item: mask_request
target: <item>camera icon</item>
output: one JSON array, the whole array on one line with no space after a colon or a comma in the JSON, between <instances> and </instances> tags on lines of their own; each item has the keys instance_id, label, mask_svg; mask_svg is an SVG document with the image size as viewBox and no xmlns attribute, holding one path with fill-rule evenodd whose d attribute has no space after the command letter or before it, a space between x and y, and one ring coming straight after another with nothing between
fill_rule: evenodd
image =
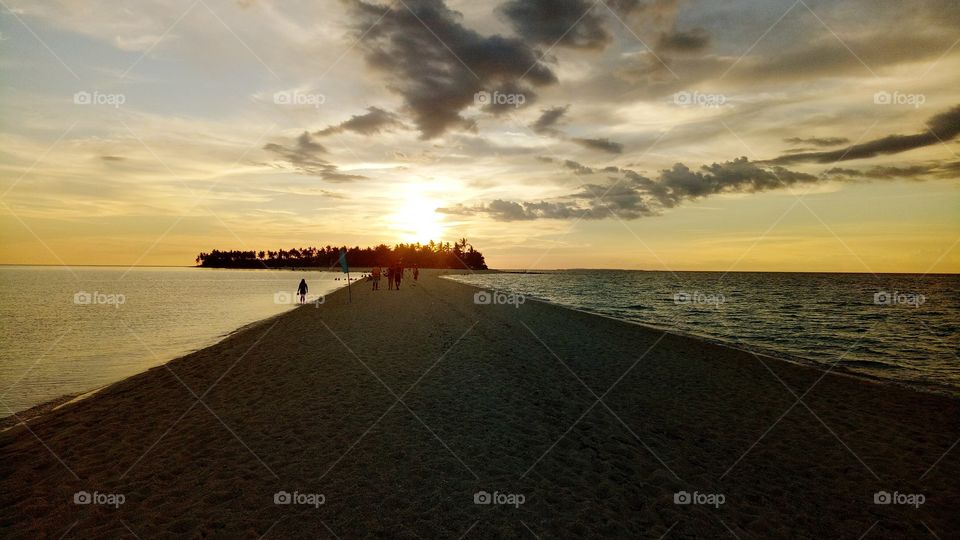
<instances>
[{"instance_id":1,"label":"camera icon","mask_svg":"<svg viewBox=\"0 0 960 540\"><path fill-rule=\"evenodd\" d=\"M690 92L684 91L674 93L673 98L674 104L682 106L689 106L692 102L692 96Z\"/></svg>"},{"instance_id":2,"label":"camera icon","mask_svg":"<svg viewBox=\"0 0 960 540\"><path fill-rule=\"evenodd\" d=\"M279 491L274 494L274 504L283 505L289 505L292 501L292 497L290 493L285 491Z\"/></svg>"},{"instance_id":3,"label":"camera icon","mask_svg":"<svg viewBox=\"0 0 960 540\"><path fill-rule=\"evenodd\" d=\"M893 303L893 298L890 293L885 291L881 291L874 294L874 303L877 305L889 305Z\"/></svg>"},{"instance_id":4,"label":"camera icon","mask_svg":"<svg viewBox=\"0 0 960 540\"><path fill-rule=\"evenodd\" d=\"M92 499L91 494L85 491L79 491L74 494L73 499L74 504L82 505L86 505L92 503Z\"/></svg>"},{"instance_id":5,"label":"camera icon","mask_svg":"<svg viewBox=\"0 0 960 540\"><path fill-rule=\"evenodd\" d=\"M89 92L81 91L77 92L73 95L73 100L74 104L83 105L87 105L92 103L92 96Z\"/></svg>"},{"instance_id":6,"label":"camera icon","mask_svg":"<svg viewBox=\"0 0 960 540\"><path fill-rule=\"evenodd\" d=\"M674 293L674 304L685 304L691 302L691 294L684 292Z\"/></svg>"},{"instance_id":7,"label":"camera icon","mask_svg":"<svg viewBox=\"0 0 960 540\"><path fill-rule=\"evenodd\" d=\"M879 491L874 494L874 503L881 505L889 505L892 501L892 497L890 493L885 491Z\"/></svg>"},{"instance_id":8,"label":"camera icon","mask_svg":"<svg viewBox=\"0 0 960 540\"><path fill-rule=\"evenodd\" d=\"M892 96L890 92L884 91L879 91L874 94L873 97L874 104L881 105L887 105L892 103Z\"/></svg>"},{"instance_id":9,"label":"camera icon","mask_svg":"<svg viewBox=\"0 0 960 540\"><path fill-rule=\"evenodd\" d=\"M474 303L480 305L487 305L491 304L493 300L493 296L489 292L485 291L480 291L474 294Z\"/></svg>"},{"instance_id":10,"label":"camera icon","mask_svg":"<svg viewBox=\"0 0 960 540\"><path fill-rule=\"evenodd\" d=\"M83 291L81 291L74 294L74 304L79 305L88 305L92 303L93 299L93 294Z\"/></svg>"},{"instance_id":11,"label":"camera icon","mask_svg":"<svg viewBox=\"0 0 960 540\"><path fill-rule=\"evenodd\" d=\"M487 105L491 103L491 96L489 92L485 91L480 91L475 93L474 98L475 105L482 106Z\"/></svg>"},{"instance_id":12,"label":"camera icon","mask_svg":"<svg viewBox=\"0 0 960 540\"><path fill-rule=\"evenodd\" d=\"M282 291L274 294L274 303L281 305L288 305L293 303L293 295L288 292Z\"/></svg>"},{"instance_id":13,"label":"camera icon","mask_svg":"<svg viewBox=\"0 0 960 540\"><path fill-rule=\"evenodd\" d=\"M673 498L675 504L684 504L682 505L690 504L692 500L690 493L685 491L680 491L675 493Z\"/></svg>"},{"instance_id":14,"label":"camera icon","mask_svg":"<svg viewBox=\"0 0 960 540\"><path fill-rule=\"evenodd\" d=\"M278 91L273 94L273 100L275 104L282 105L289 105L292 101L292 97L291 92L287 91Z\"/></svg>"},{"instance_id":15,"label":"camera icon","mask_svg":"<svg viewBox=\"0 0 960 540\"><path fill-rule=\"evenodd\" d=\"M474 494L474 504L480 504L484 505L491 504L492 500L492 495L488 492L480 490Z\"/></svg>"}]
</instances>

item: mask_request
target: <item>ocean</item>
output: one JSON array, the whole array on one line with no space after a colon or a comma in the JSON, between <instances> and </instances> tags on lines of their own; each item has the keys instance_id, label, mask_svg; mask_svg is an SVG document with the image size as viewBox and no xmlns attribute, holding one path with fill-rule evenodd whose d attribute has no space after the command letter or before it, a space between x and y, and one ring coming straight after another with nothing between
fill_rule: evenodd
<instances>
[{"instance_id":1,"label":"ocean","mask_svg":"<svg viewBox=\"0 0 960 540\"><path fill-rule=\"evenodd\" d=\"M0 417L64 395L87 391L116 381L214 343L240 327L291 309L300 278L306 278L309 288L308 299L313 300L346 284L340 273L312 271L175 268L36 267L0 266Z\"/></svg>"},{"instance_id":2,"label":"ocean","mask_svg":"<svg viewBox=\"0 0 960 540\"><path fill-rule=\"evenodd\" d=\"M960 397L960 360L957 355L960 324L960 276L866 274L671 272L574 270L536 273L474 273L447 277L492 291L515 294L796 361L903 383ZM58 397L98 388L216 342L240 327L289 310L300 278L307 278L312 300L346 284L339 272L180 268L0 267L0 417Z\"/></svg>"},{"instance_id":3,"label":"ocean","mask_svg":"<svg viewBox=\"0 0 960 540\"><path fill-rule=\"evenodd\" d=\"M674 332L689 335L794 361L911 385L960 397L960 360L958 356L958 331L960 327L960 275L939 275L812 273L752 273L573 270L536 273L472 273L448 278L500 293L500 301L509 301L511 293Z\"/></svg>"}]
</instances>

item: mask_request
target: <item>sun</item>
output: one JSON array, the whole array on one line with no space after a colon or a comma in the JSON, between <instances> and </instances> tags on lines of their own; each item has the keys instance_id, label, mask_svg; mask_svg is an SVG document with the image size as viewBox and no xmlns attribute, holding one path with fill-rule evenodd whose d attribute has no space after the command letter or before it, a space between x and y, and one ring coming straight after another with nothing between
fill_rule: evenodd
<instances>
[{"instance_id":1,"label":"sun","mask_svg":"<svg viewBox=\"0 0 960 540\"><path fill-rule=\"evenodd\" d=\"M418 193L409 193L397 211L388 217L388 223L391 229L405 242L415 242L426 243L432 240L441 241L445 228L442 218L435 210L443 204Z\"/></svg>"}]
</instances>

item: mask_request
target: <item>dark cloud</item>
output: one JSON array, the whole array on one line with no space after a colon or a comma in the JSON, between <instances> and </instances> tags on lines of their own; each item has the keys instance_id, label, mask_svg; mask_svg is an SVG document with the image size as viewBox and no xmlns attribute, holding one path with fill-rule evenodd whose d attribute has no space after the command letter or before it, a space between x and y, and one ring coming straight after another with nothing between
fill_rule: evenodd
<instances>
[{"instance_id":1,"label":"dark cloud","mask_svg":"<svg viewBox=\"0 0 960 540\"><path fill-rule=\"evenodd\" d=\"M561 120L569 108L569 104L565 106L558 106L542 110L541 116L531 125L531 129L537 133L557 135L558 131L553 127Z\"/></svg>"},{"instance_id":2,"label":"dark cloud","mask_svg":"<svg viewBox=\"0 0 960 540\"><path fill-rule=\"evenodd\" d=\"M615 154L619 154L623 152L623 145L619 143L611 141L606 138L571 138L572 141L586 148Z\"/></svg>"},{"instance_id":3,"label":"dark cloud","mask_svg":"<svg viewBox=\"0 0 960 540\"><path fill-rule=\"evenodd\" d=\"M519 36L532 43L548 47L559 46L582 49L601 49L611 41L611 35L605 27L602 16L603 8L589 0L509 0L497 9L510 23Z\"/></svg>"},{"instance_id":4,"label":"dark cloud","mask_svg":"<svg viewBox=\"0 0 960 540\"><path fill-rule=\"evenodd\" d=\"M309 132L304 131L291 145L284 145L276 143L267 143L263 149L278 156L291 167L304 174L320 177L331 182L348 182L363 179L363 176L341 173L336 166L319 156L327 152L323 146L313 140Z\"/></svg>"},{"instance_id":5,"label":"dark cloud","mask_svg":"<svg viewBox=\"0 0 960 540\"><path fill-rule=\"evenodd\" d=\"M367 109L367 113L359 115L354 115L349 119L339 124L326 128L315 133L318 136L324 136L347 131L351 131L365 135L369 135L379 133L386 128L403 126L397 114L372 106Z\"/></svg>"},{"instance_id":6,"label":"dark cloud","mask_svg":"<svg viewBox=\"0 0 960 540\"><path fill-rule=\"evenodd\" d=\"M696 199L726 192L743 192L752 193L790 186L795 184L816 182L819 178L810 174L788 170L779 166L763 167L743 157L730 161L702 166L699 171L694 171L679 162L671 168L661 171L657 182L647 186L651 193L664 207L673 207L686 200Z\"/></svg>"},{"instance_id":7,"label":"dark cloud","mask_svg":"<svg viewBox=\"0 0 960 540\"><path fill-rule=\"evenodd\" d=\"M121 156L107 155L103 155L99 157L101 160L109 162L116 162L125 161L126 159L127 158Z\"/></svg>"},{"instance_id":8,"label":"dark cloud","mask_svg":"<svg viewBox=\"0 0 960 540\"><path fill-rule=\"evenodd\" d=\"M387 6L361 1L350 2L366 59L369 65L388 75L388 89L401 95L423 138L435 137L452 127L471 129L474 124L460 115L461 111L475 103L475 96L478 92L506 88L523 93L528 104L533 102L535 94L528 85L541 86L556 83L557 79L524 41L500 36L483 36L459 24L460 14L451 10L440 0L408 0Z\"/></svg>"},{"instance_id":9,"label":"dark cloud","mask_svg":"<svg viewBox=\"0 0 960 540\"><path fill-rule=\"evenodd\" d=\"M822 147L829 147L844 144L849 142L849 139L842 137L810 137L808 138L794 137L785 138L784 141L791 144L807 144Z\"/></svg>"},{"instance_id":10,"label":"dark cloud","mask_svg":"<svg viewBox=\"0 0 960 540\"><path fill-rule=\"evenodd\" d=\"M596 220L617 216L623 219L634 219L656 213L646 205L639 193L627 187L590 185L582 188L601 190L595 195L583 192L578 192L558 201L520 202L497 199L486 205L474 207L459 205L454 207L437 209L437 212L458 215L471 215L484 214L497 221L528 221L540 219L579 219ZM614 188L601 199L597 198L609 187Z\"/></svg>"},{"instance_id":11,"label":"dark cloud","mask_svg":"<svg viewBox=\"0 0 960 540\"><path fill-rule=\"evenodd\" d=\"M828 163L874 157L880 155L894 154L948 141L960 134L960 106L956 106L951 109L931 117L927 122L927 130L911 135L892 135L866 142L831 151L813 152L783 155L771 161L773 163L784 163L805 162Z\"/></svg>"},{"instance_id":12,"label":"dark cloud","mask_svg":"<svg viewBox=\"0 0 960 540\"><path fill-rule=\"evenodd\" d=\"M571 170L576 174L580 175L591 174L595 172L595 169L584 165L578 162L571 160L565 160L563 165L567 168Z\"/></svg>"},{"instance_id":13,"label":"dark cloud","mask_svg":"<svg viewBox=\"0 0 960 540\"><path fill-rule=\"evenodd\" d=\"M661 171L655 180L628 169L614 167L594 168L567 159L563 166L579 175L598 174L616 175L605 182L584 184L571 194L548 201L513 201L497 200L484 205L469 207L461 205L437 210L448 214L471 215L483 214L500 221L579 218L593 220L615 216L625 220L655 215L664 209L674 207L683 202L723 193L751 193L786 187L797 184L817 182L819 178L810 174L789 170L779 166L764 166L742 157L730 161L701 166L699 170L693 170L681 163Z\"/></svg>"},{"instance_id":14,"label":"dark cloud","mask_svg":"<svg viewBox=\"0 0 960 540\"><path fill-rule=\"evenodd\" d=\"M704 28L696 28L686 31L682 31L674 30L670 32L661 33L658 38L656 45L656 51L661 52L689 53L703 51L709 44L710 36Z\"/></svg>"},{"instance_id":15,"label":"dark cloud","mask_svg":"<svg viewBox=\"0 0 960 540\"><path fill-rule=\"evenodd\" d=\"M923 181L935 177L955 178L960 161L943 163L939 162L913 165L901 167L897 166L876 166L865 169L856 169L836 167L827 170L825 175L835 179L848 180L912 180Z\"/></svg>"},{"instance_id":16,"label":"dark cloud","mask_svg":"<svg viewBox=\"0 0 960 540\"><path fill-rule=\"evenodd\" d=\"M615 154L619 154L623 152L623 145L605 138L569 138L561 131L555 127L562 119L571 106L567 105L565 106L558 106L542 110L540 116L530 127L534 132L565 140L569 140L586 148Z\"/></svg>"}]
</instances>

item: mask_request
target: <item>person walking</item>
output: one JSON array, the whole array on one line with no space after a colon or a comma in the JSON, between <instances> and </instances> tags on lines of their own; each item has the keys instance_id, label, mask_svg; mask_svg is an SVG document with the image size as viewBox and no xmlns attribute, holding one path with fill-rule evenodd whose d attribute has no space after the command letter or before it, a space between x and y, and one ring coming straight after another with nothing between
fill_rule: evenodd
<instances>
[{"instance_id":1,"label":"person walking","mask_svg":"<svg viewBox=\"0 0 960 540\"><path fill-rule=\"evenodd\" d=\"M301 279L297 291L299 298L299 304L305 304L306 295L308 291L308 287L305 281L305 279Z\"/></svg>"},{"instance_id":2,"label":"person walking","mask_svg":"<svg viewBox=\"0 0 960 540\"><path fill-rule=\"evenodd\" d=\"M395 277L395 286L396 290L400 290L401 282L404 270L402 264L399 260L394 267L393 273Z\"/></svg>"},{"instance_id":3,"label":"person walking","mask_svg":"<svg viewBox=\"0 0 960 540\"><path fill-rule=\"evenodd\" d=\"M381 277L381 270L379 266L376 266L372 268L371 272L372 290L379 290L379 284Z\"/></svg>"}]
</instances>

